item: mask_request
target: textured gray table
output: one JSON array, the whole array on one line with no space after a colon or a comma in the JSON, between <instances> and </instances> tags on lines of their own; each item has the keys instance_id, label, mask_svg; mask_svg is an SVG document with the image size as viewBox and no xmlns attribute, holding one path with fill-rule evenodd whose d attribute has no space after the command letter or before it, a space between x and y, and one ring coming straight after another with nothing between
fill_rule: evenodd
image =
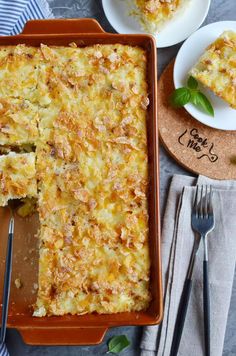
<instances>
[{"instance_id":1,"label":"textured gray table","mask_svg":"<svg viewBox=\"0 0 236 356\"><path fill-rule=\"evenodd\" d=\"M142 331L142 329L137 327L123 327L119 328L111 329L107 334L104 341L101 345L92 347L74 347L34 347L25 345L18 333L14 330L9 330L7 334L7 345L11 356L27 356L25 355L38 356L46 355L55 356L79 356L104 355L107 350L106 342L111 336L125 333L132 342L132 346L121 354L123 355L132 356L140 355L138 347ZM115 32L105 18L100 0L49 0L49 2L55 17L75 18L86 17L91 17L97 19L106 31L111 32ZM188 174L185 170L178 166L161 147L160 154L161 180L161 201L162 213L170 178L174 173ZM212 0L211 8L207 18L205 24L222 20L236 20L236 0ZM224 356L236 356L236 280L233 292L230 311L229 313L227 330L225 340ZM164 49L158 51L158 69L160 74L165 67L176 54L179 48L179 45Z\"/></svg>"}]
</instances>

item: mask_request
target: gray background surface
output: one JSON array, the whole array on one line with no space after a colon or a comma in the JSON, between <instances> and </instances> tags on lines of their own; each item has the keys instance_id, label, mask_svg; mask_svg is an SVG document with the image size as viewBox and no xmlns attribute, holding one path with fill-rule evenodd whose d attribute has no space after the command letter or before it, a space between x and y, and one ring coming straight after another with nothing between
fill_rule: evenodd
<instances>
[{"instance_id":1,"label":"gray background surface","mask_svg":"<svg viewBox=\"0 0 236 356\"><path fill-rule=\"evenodd\" d=\"M8 330L7 335L7 345L11 356L24 356L28 355L37 356L45 355L56 356L79 356L104 355L107 350L106 341L114 335L122 334L126 334L128 338L132 341L132 346L121 354L132 356L139 355L139 344L142 332L142 328L134 327L111 328L106 335L104 341L101 345L90 347L86 346L82 347L71 346L59 347L34 347L25 345L16 330ZM48 0L55 17L73 18L90 17L97 19L106 31L111 32L115 32L106 19L104 14L100 0ZM161 197L161 209L163 214L163 208L168 189L169 182L172 175L176 173L185 174L189 174L173 161L161 147L160 151ZM207 18L204 24L210 23L223 20L236 20L236 0L212 0L211 7ZM236 280L232 295L231 307L229 312L227 329L225 339L224 356L236 356ZM165 67L176 54L180 46L180 44L169 48L158 50L158 64L159 76Z\"/></svg>"}]
</instances>

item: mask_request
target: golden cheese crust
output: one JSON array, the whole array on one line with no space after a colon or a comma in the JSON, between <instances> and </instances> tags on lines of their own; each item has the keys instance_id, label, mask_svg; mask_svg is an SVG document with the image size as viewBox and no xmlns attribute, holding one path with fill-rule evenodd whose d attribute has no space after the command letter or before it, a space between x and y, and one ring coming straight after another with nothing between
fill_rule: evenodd
<instances>
[{"instance_id":1,"label":"golden cheese crust","mask_svg":"<svg viewBox=\"0 0 236 356\"><path fill-rule=\"evenodd\" d=\"M138 12L134 11L134 15L138 17L143 28L147 31L151 33L155 33L160 31L163 27L163 26L167 25L168 21L175 16L181 11L179 10L184 10L189 4L191 0L134 0L137 7L137 11Z\"/></svg>"},{"instance_id":2,"label":"golden cheese crust","mask_svg":"<svg viewBox=\"0 0 236 356\"><path fill-rule=\"evenodd\" d=\"M210 45L194 67L191 69L190 74L196 79L211 90L218 96L220 97L236 109L236 33L232 31L225 31L217 40Z\"/></svg>"},{"instance_id":3,"label":"golden cheese crust","mask_svg":"<svg viewBox=\"0 0 236 356\"><path fill-rule=\"evenodd\" d=\"M15 46L10 46L0 47L0 79L1 83L0 90L0 97L6 98L7 97L21 98L35 102L37 94L38 70L40 59L42 56L40 51L34 47L28 47L23 44Z\"/></svg>"},{"instance_id":4,"label":"golden cheese crust","mask_svg":"<svg viewBox=\"0 0 236 356\"><path fill-rule=\"evenodd\" d=\"M34 312L34 316L93 313L114 313L147 309L150 301L149 281L150 265L148 242L148 208L147 203L148 169L146 124L146 113L149 102L146 75L146 53L141 48L116 44L118 45L97 45L83 48L69 47L57 47L41 45L31 60L37 71L37 79L35 84L32 77L33 90L27 87L26 95L21 94L20 89L18 95L23 100L29 100L33 106L27 117L30 126L35 118L38 132L35 139L36 151L36 173L38 184L38 205L40 224L39 290ZM23 54L22 66L28 66L28 56ZM6 138L5 143L11 144L10 137ZM23 47L24 53L33 50ZM35 106L37 114L33 116ZM19 66L19 73L23 69Z\"/></svg>"},{"instance_id":5,"label":"golden cheese crust","mask_svg":"<svg viewBox=\"0 0 236 356\"><path fill-rule=\"evenodd\" d=\"M49 64L42 69L42 91L47 95L47 104L40 110L39 117L40 143L37 147L38 177L42 184L39 196L39 213L41 226L40 237L41 242L38 299L34 315L39 316L45 315L82 314L94 312L101 313L111 313L147 309L150 300L149 283L149 273L150 265L148 248L147 175L146 111L148 105L146 75L146 54L140 49L126 46L116 45L114 46L95 46L82 49L70 48L43 48ZM54 66L57 61L61 61L61 68Z\"/></svg>"},{"instance_id":6,"label":"golden cheese crust","mask_svg":"<svg viewBox=\"0 0 236 356\"><path fill-rule=\"evenodd\" d=\"M0 98L0 145L16 145L33 144L37 141L38 135L38 107L27 100L23 99L9 98Z\"/></svg>"},{"instance_id":7,"label":"golden cheese crust","mask_svg":"<svg viewBox=\"0 0 236 356\"><path fill-rule=\"evenodd\" d=\"M6 155L0 156L0 183L1 187L0 192L0 206L4 206L7 205L9 199L17 199L27 197L36 197L37 195L36 168L35 170L35 155L32 151L31 153L19 154L11 152Z\"/></svg>"}]
</instances>

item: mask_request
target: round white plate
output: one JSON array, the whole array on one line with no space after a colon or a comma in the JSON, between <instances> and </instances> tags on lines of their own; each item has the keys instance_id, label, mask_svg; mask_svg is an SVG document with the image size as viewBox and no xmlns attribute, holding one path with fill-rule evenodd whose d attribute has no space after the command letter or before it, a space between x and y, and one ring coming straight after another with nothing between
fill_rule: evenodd
<instances>
[{"instance_id":1,"label":"round white plate","mask_svg":"<svg viewBox=\"0 0 236 356\"><path fill-rule=\"evenodd\" d=\"M176 58L174 69L174 83L176 88L178 88L186 85L189 70L191 69L205 51L206 47L216 40L224 31L229 30L236 31L236 21L223 21L221 22L216 22L201 28L185 41ZM212 117L204 113L193 105L189 104L185 105L186 110L195 118L199 121L210 127L225 130L236 130L236 110L232 108L224 101L215 95L209 90L200 85L199 86L201 90L210 100L214 108L215 116Z\"/></svg>"},{"instance_id":2,"label":"round white plate","mask_svg":"<svg viewBox=\"0 0 236 356\"><path fill-rule=\"evenodd\" d=\"M156 38L157 48L172 46L184 40L201 26L208 13L211 0L190 0L191 2L185 11L174 19L170 20L160 33L154 36ZM129 15L130 9L128 5L129 1L123 0L102 0L104 12L109 22L117 32L122 34L145 33L142 29L137 19Z\"/></svg>"}]
</instances>

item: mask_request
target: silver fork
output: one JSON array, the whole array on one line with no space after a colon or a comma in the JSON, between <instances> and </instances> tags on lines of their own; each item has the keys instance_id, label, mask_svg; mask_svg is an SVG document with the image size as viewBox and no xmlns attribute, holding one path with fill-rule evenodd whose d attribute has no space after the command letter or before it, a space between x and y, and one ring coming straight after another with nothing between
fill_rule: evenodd
<instances>
[{"instance_id":1,"label":"silver fork","mask_svg":"<svg viewBox=\"0 0 236 356\"><path fill-rule=\"evenodd\" d=\"M212 187L206 186L201 186L201 188L197 187L197 189L192 215L192 226L193 230L197 232L201 236L199 237L203 240L204 246L203 275L203 291L204 313L204 328L205 350L205 355L210 356L210 294L209 289L208 266L208 246L207 239L208 235L214 228L215 224L213 208L212 197ZM200 194L200 200L198 204L198 197Z\"/></svg>"},{"instance_id":2,"label":"silver fork","mask_svg":"<svg viewBox=\"0 0 236 356\"><path fill-rule=\"evenodd\" d=\"M214 219L212 203L212 187L197 186L191 216L192 229L198 233L195 237L193 249L185 282L179 306L171 348L170 356L176 356L178 353L179 346L181 339L183 329L188 306L192 287L192 279L195 262L201 240L204 242L204 260L203 264L204 272L203 290L204 308L204 322L205 350L206 356L210 356L210 304L208 278L208 259L207 236L209 232L213 230L214 226Z\"/></svg>"}]
</instances>

